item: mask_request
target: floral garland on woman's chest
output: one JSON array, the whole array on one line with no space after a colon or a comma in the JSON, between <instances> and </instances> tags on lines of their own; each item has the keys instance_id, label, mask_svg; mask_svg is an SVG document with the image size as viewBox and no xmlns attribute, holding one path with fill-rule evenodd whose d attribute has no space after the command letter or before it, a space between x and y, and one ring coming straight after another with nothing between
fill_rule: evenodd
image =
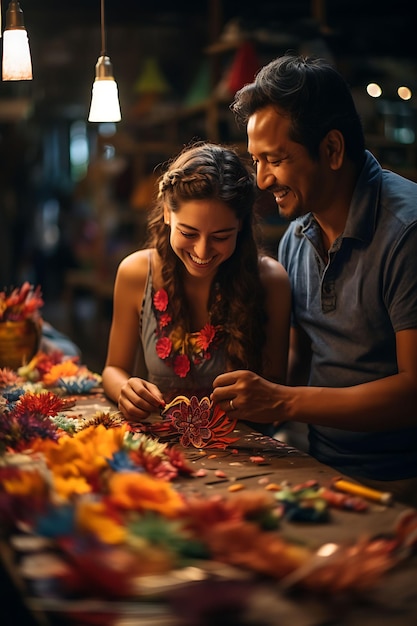
<instances>
[{"instance_id":1,"label":"floral garland on woman's chest","mask_svg":"<svg viewBox=\"0 0 417 626\"><path fill-rule=\"evenodd\" d=\"M152 304L157 323L155 332L157 337L156 350L158 357L171 367L179 377L184 378L190 373L191 364L198 365L211 358L211 350L216 349L218 344L220 326L215 326L208 322L199 332L187 333L180 327L173 327L173 321L169 309L169 302L168 295L165 289L160 289L152 294Z\"/></svg>"}]
</instances>

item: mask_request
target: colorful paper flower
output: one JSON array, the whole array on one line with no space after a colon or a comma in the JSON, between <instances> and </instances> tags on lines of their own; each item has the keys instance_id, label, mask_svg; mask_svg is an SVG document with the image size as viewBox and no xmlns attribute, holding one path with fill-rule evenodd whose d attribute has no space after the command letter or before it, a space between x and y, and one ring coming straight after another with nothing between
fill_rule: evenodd
<instances>
[{"instance_id":1,"label":"colorful paper flower","mask_svg":"<svg viewBox=\"0 0 417 626\"><path fill-rule=\"evenodd\" d=\"M11 412L12 415L18 419L24 415L31 415L39 417L46 417L55 416L67 407L67 400L49 391L45 391L40 393L27 392L21 396Z\"/></svg>"},{"instance_id":2,"label":"colorful paper flower","mask_svg":"<svg viewBox=\"0 0 417 626\"><path fill-rule=\"evenodd\" d=\"M131 473L115 473L110 477L108 485L109 499L112 505L125 510L140 511L151 511L159 513L169 518L178 516L184 509L184 501L181 495L172 487L171 483L166 482L145 474Z\"/></svg>"},{"instance_id":3,"label":"colorful paper flower","mask_svg":"<svg viewBox=\"0 0 417 626\"><path fill-rule=\"evenodd\" d=\"M201 330L198 334L197 332L196 343L197 347L203 351L209 350L208 349L215 337L216 333L216 329L212 324L207 323Z\"/></svg>"},{"instance_id":4,"label":"colorful paper flower","mask_svg":"<svg viewBox=\"0 0 417 626\"><path fill-rule=\"evenodd\" d=\"M169 313L165 313L160 316L159 320L161 328L163 328L167 326L171 323L172 320L171 315L167 314Z\"/></svg>"},{"instance_id":5,"label":"colorful paper flower","mask_svg":"<svg viewBox=\"0 0 417 626\"><path fill-rule=\"evenodd\" d=\"M17 401L0 413L0 443L4 449L10 448L16 451L21 451L29 448L39 440L49 439L54 441L58 439L57 426L51 421L50 416L56 416L67 404L66 400L50 392L35 393L27 392L19 397Z\"/></svg>"},{"instance_id":6,"label":"colorful paper flower","mask_svg":"<svg viewBox=\"0 0 417 626\"><path fill-rule=\"evenodd\" d=\"M7 321L21 321L34 317L35 313L43 306L44 302L42 298L40 286L34 287L26 280L20 288L16 288L9 292L3 291L0 292L0 322Z\"/></svg>"},{"instance_id":7,"label":"colorful paper flower","mask_svg":"<svg viewBox=\"0 0 417 626\"><path fill-rule=\"evenodd\" d=\"M126 539L127 533L127 529L122 515L115 515L104 501L81 500L78 505L76 511L76 524L81 531L92 534L105 544L120 544Z\"/></svg>"},{"instance_id":8,"label":"colorful paper flower","mask_svg":"<svg viewBox=\"0 0 417 626\"><path fill-rule=\"evenodd\" d=\"M227 437L236 427L237 420L232 420L218 406L214 406L208 397L204 397L200 400L195 396L188 398L184 396L177 396L172 402L166 405L162 413L165 418L162 422L151 425L150 430L155 434L178 434L180 438L180 443L185 447L193 446L198 448L213 447L225 448L229 444L235 442L236 438Z\"/></svg>"},{"instance_id":9,"label":"colorful paper flower","mask_svg":"<svg viewBox=\"0 0 417 626\"><path fill-rule=\"evenodd\" d=\"M162 312L166 311L168 304L168 295L165 289L159 289L154 295L153 300L154 306L157 310Z\"/></svg>"},{"instance_id":10,"label":"colorful paper flower","mask_svg":"<svg viewBox=\"0 0 417 626\"><path fill-rule=\"evenodd\" d=\"M56 350L50 353L46 353L42 351L37 352L30 362L18 369L18 375L24 379L30 381L36 381L41 380L46 373L50 371L53 366L63 361L64 357L63 352ZM73 361L74 363L78 362L78 357L65 357L65 361Z\"/></svg>"},{"instance_id":11,"label":"colorful paper flower","mask_svg":"<svg viewBox=\"0 0 417 626\"><path fill-rule=\"evenodd\" d=\"M52 365L49 371L45 372L42 378L43 383L47 386L51 387L55 385L59 379L73 377L79 373L80 367L73 360L69 359L53 365Z\"/></svg>"},{"instance_id":12,"label":"colorful paper flower","mask_svg":"<svg viewBox=\"0 0 417 626\"><path fill-rule=\"evenodd\" d=\"M168 310L169 304L167 292L163 289L159 289L153 296L153 310L156 320L156 353L167 365L171 366L178 377L185 378L189 374L193 365L198 366L204 361L211 359L211 354L208 349L217 345L216 339L219 328L208 323L198 332L189 333L179 326L173 327L172 317Z\"/></svg>"},{"instance_id":13,"label":"colorful paper flower","mask_svg":"<svg viewBox=\"0 0 417 626\"><path fill-rule=\"evenodd\" d=\"M97 378L83 375L79 376L74 375L76 376L64 377L59 378L57 382L57 386L64 389L69 394L85 394L90 392L93 388L97 386L99 382Z\"/></svg>"},{"instance_id":14,"label":"colorful paper flower","mask_svg":"<svg viewBox=\"0 0 417 626\"><path fill-rule=\"evenodd\" d=\"M18 374L13 370L7 367L3 368L0 368L0 388L8 387L14 385L19 382L22 382L22 378L20 378Z\"/></svg>"},{"instance_id":15,"label":"colorful paper flower","mask_svg":"<svg viewBox=\"0 0 417 626\"><path fill-rule=\"evenodd\" d=\"M180 354L175 357L174 362L174 370L175 374L182 378L185 378L190 370L190 360L186 354Z\"/></svg>"},{"instance_id":16,"label":"colorful paper flower","mask_svg":"<svg viewBox=\"0 0 417 626\"><path fill-rule=\"evenodd\" d=\"M91 478L93 484L98 473L107 467L107 460L118 450L122 448L124 435L128 427L126 423L118 428L107 429L101 424L95 427L91 426L77 433L73 436L65 435L58 440L57 444L51 445L47 442L43 445L42 449L49 465L55 473L59 473L64 476L75 476L84 475L87 479Z\"/></svg>"},{"instance_id":17,"label":"colorful paper flower","mask_svg":"<svg viewBox=\"0 0 417 626\"><path fill-rule=\"evenodd\" d=\"M172 344L171 340L167 337L161 337L156 343L156 350L158 357L164 360L169 357L172 348Z\"/></svg>"},{"instance_id":18,"label":"colorful paper flower","mask_svg":"<svg viewBox=\"0 0 417 626\"><path fill-rule=\"evenodd\" d=\"M12 467L10 468L0 468L0 481L2 490L10 494L19 496L32 495L46 495L49 489L45 480L45 476L38 471L31 469L26 470L22 468Z\"/></svg>"}]
</instances>

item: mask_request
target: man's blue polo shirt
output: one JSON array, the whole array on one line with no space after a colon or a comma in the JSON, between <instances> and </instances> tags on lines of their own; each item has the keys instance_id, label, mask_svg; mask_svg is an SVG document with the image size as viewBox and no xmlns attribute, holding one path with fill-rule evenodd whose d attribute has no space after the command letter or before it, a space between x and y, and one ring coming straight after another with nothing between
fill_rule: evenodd
<instances>
[{"instance_id":1,"label":"man's blue polo shirt","mask_svg":"<svg viewBox=\"0 0 417 626\"><path fill-rule=\"evenodd\" d=\"M303 328L311 340L312 354L310 386L347 387L397 374L395 332L417 327L417 184L383 169L368 151L366 159L354 192L345 229L329 250L329 260L327 264L320 253L322 244L318 224L310 213L291 223L280 242L278 257L289 273L293 294L293 323ZM310 453L319 460L344 473L375 479L388 480L417 476L417 428L395 429L395 422L401 410L401 402L392 417L393 430L373 433L355 432L335 428L309 426Z\"/></svg>"}]
</instances>

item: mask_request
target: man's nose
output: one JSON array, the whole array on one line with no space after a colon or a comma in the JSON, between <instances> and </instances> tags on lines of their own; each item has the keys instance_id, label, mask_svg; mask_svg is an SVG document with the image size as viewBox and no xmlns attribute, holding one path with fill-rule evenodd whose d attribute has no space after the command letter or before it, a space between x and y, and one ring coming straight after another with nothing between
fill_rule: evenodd
<instances>
[{"instance_id":1,"label":"man's nose","mask_svg":"<svg viewBox=\"0 0 417 626\"><path fill-rule=\"evenodd\" d=\"M270 168L268 163L263 164L259 163L258 162L256 172L256 176L257 184L260 189L265 190L272 186L275 182L275 177Z\"/></svg>"}]
</instances>

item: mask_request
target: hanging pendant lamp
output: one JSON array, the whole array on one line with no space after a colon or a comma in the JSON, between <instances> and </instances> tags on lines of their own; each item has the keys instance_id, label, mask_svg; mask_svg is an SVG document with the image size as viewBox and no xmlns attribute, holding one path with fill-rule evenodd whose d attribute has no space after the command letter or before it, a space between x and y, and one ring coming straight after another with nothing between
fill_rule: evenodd
<instances>
[{"instance_id":1,"label":"hanging pendant lamp","mask_svg":"<svg viewBox=\"0 0 417 626\"><path fill-rule=\"evenodd\" d=\"M121 115L118 94L118 87L113 75L112 65L110 59L106 54L106 44L104 20L104 0L101 0L101 53L95 67L95 79L92 89L92 97L88 121L93 122L117 122L121 120Z\"/></svg>"},{"instance_id":2,"label":"hanging pendant lamp","mask_svg":"<svg viewBox=\"0 0 417 626\"><path fill-rule=\"evenodd\" d=\"M23 12L20 7L18 0L11 0L6 13L6 23L3 37L2 80L7 81L32 80L32 65L28 37L24 24L23 16Z\"/></svg>"}]
</instances>

